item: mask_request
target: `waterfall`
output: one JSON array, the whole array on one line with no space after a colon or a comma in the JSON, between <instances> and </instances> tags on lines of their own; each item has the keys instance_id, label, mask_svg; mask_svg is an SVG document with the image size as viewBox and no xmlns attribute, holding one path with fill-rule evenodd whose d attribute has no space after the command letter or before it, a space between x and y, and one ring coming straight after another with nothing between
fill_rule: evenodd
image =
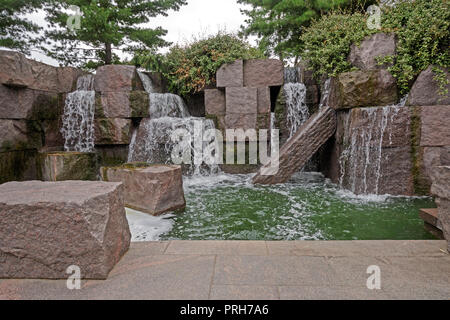
<instances>
[{"instance_id":1,"label":"waterfall","mask_svg":"<svg viewBox=\"0 0 450 320\"><path fill-rule=\"evenodd\" d=\"M149 93L150 103L150 117L154 119L157 118L167 117L178 118L186 118L190 116L189 112L186 105L181 97L177 95L168 93L163 94L159 93Z\"/></svg>"},{"instance_id":2,"label":"waterfall","mask_svg":"<svg viewBox=\"0 0 450 320\"><path fill-rule=\"evenodd\" d=\"M382 177L383 148L392 145L392 130L395 118L406 103L408 97L404 97L399 104L382 107L377 107L353 109L344 115L343 124L344 131L342 144L344 148L341 153L339 160L340 173L339 182L340 186L344 187L357 194L367 194L372 193L378 195L380 191L380 184ZM389 141L384 140L388 137Z\"/></svg>"},{"instance_id":3,"label":"waterfall","mask_svg":"<svg viewBox=\"0 0 450 320\"><path fill-rule=\"evenodd\" d=\"M138 74L141 81L144 87L144 90L149 93L153 93L154 91L154 87L151 79L146 73L138 71Z\"/></svg>"},{"instance_id":4,"label":"waterfall","mask_svg":"<svg viewBox=\"0 0 450 320\"><path fill-rule=\"evenodd\" d=\"M76 90L79 91L93 91L94 89L94 76L95 75L89 74L81 76L77 79L77 85Z\"/></svg>"},{"instance_id":5,"label":"waterfall","mask_svg":"<svg viewBox=\"0 0 450 320\"><path fill-rule=\"evenodd\" d=\"M301 81L299 74L299 68L297 67L289 67L284 69L284 82L287 83L296 83L301 82L300 79Z\"/></svg>"},{"instance_id":6,"label":"waterfall","mask_svg":"<svg viewBox=\"0 0 450 320\"><path fill-rule=\"evenodd\" d=\"M61 132L65 140L64 151L85 152L92 152L94 149L95 138L94 140L94 113L95 91L78 90L68 94L65 102L64 113L62 119L62 127Z\"/></svg>"},{"instance_id":7,"label":"waterfall","mask_svg":"<svg viewBox=\"0 0 450 320\"><path fill-rule=\"evenodd\" d=\"M325 82L322 89L322 93L319 109L321 109L325 106L328 106L330 93L331 85L331 78L328 78Z\"/></svg>"},{"instance_id":8,"label":"waterfall","mask_svg":"<svg viewBox=\"0 0 450 320\"><path fill-rule=\"evenodd\" d=\"M206 130L215 129L214 121L195 117L181 118L163 117L155 119L143 119L140 125L130 149L129 162L163 163L168 164L172 163L172 153L176 144L171 138L172 134L175 130L182 129L189 134L192 139L196 141L201 141L200 156L203 149L207 146L208 142L203 142L203 135ZM207 164L200 160L200 162L195 162L194 157L196 149L195 142L189 141L185 146L185 151L188 152L191 163L189 172L195 175L208 175L219 172L219 168L217 164Z\"/></svg>"},{"instance_id":9,"label":"waterfall","mask_svg":"<svg viewBox=\"0 0 450 320\"><path fill-rule=\"evenodd\" d=\"M219 168L217 164L207 164L201 160L195 161L194 156L199 153L193 151L199 151L201 155L203 149L208 143L203 141L203 134L206 130L215 129L214 121L208 119L202 118L191 117L186 105L182 98L178 95L167 93L164 94L152 92L153 85L151 83L151 79L147 77L149 81L145 87L149 95L149 110L150 118L144 118L137 129L133 133L129 149L128 162L166 163L167 164L173 163L172 156L174 149L177 144L172 140L172 134L175 130L182 129L193 139L185 146L192 163L189 171L195 175L209 175L219 172ZM201 141L200 146L198 146L198 141Z\"/></svg>"},{"instance_id":10,"label":"waterfall","mask_svg":"<svg viewBox=\"0 0 450 320\"><path fill-rule=\"evenodd\" d=\"M297 131L306 121L310 116L308 107L306 104L306 86L302 83L286 83L283 88L286 102L287 116L287 124L289 128L289 138L293 136Z\"/></svg>"}]
</instances>

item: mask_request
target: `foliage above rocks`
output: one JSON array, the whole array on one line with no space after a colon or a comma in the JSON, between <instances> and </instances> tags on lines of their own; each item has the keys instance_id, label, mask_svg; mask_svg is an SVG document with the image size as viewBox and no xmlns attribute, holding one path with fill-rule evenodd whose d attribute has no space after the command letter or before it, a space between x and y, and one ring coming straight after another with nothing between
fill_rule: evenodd
<instances>
[{"instance_id":1,"label":"foliage above rocks","mask_svg":"<svg viewBox=\"0 0 450 320\"><path fill-rule=\"evenodd\" d=\"M314 76L318 79L324 77L336 76L340 73L356 70L347 59L351 49L352 44L358 44L367 36L377 31L368 29L366 23L367 17L359 12L352 15L341 12L332 12L315 21L305 32L300 39L304 44L304 50L302 56L304 60L308 61L309 67L314 70Z\"/></svg>"},{"instance_id":2,"label":"foliage above rocks","mask_svg":"<svg viewBox=\"0 0 450 320\"><path fill-rule=\"evenodd\" d=\"M282 60L286 58L294 58L297 62L302 46L302 42L298 40L306 28L310 25L313 20L330 11L338 8L350 10L352 12L363 10L370 5L376 3L376 0L310 0L306 1L300 0L238 0L238 3L248 5L240 11L247 16L246 25L242 27L242 33L247 36L250 35L255 35L260 38L259 45L261 49L269 55L276 55Z\"/></svg>"},{"instance_id":3,"label":"foliage above rocks","mask_svg":"<svg viewBox=\"0 0 450 320\"><path fill-rule=\"evenodd\" d=\"M388 57L380 60L380 64L385 61L395 63L389 70L397 78L400 89L402 93L408 92L412 83L421 71L425 70L431 65L437 66L432 69L436 75L436 79L439 83L441 88L441 94L445 94L445 87L448 82L448 80L440 67L450 67L450 3L446 0L416 0L411 3L404 1L400 2L394 7L386 7L382 19L382 26L386 31L395 32L398 38L397 51L397 57Z\"/></svg>"},{"instance_id":4,"label":"foliage above rocks","mask_svg":"<svg viewBox=\"0 0 450 320\"><path fill-rule=\"evenodd\" d=\"M397 80L401 94L406 94L410 89L416 77L431 65L436 66L432 69L436 75L435 79L439 82L441 89L441 94L445 94L448 81L441 67L450 67L450 53L449 49L450 29L450 13L449 2L445 0L400 0L393 6L382 6L381 30L369 29L366 23L368 16L360 13L351 14L340 12L334 12L323 16L312 24L301 37L300 41L304 43L303 59L308 61L310 68L314 70L314 75L317 79L336 75L343 72L352 71L356 69L347 59L353 43L358 45L366 37L377 32L394 33L397 39L397 52L395 56L378 57L378 64L390 64L389 70Z\"/></svg>"},{"instance_id":5,"label":"foliage above rocks","mask_svg":"<svg viewBox=\"0 0 450 320\"><path fill-rule=\"evenodd\" d=\"M183 46L177 45L172 47L168 53L164 55L151 54L135 56L134 63L149 70L162 72L168 81L168 87L169 91L184 96L197 93L209 86L214 86L216 83L216 71L224 64L232 62L238 59L249 59L264 58L264 54L259 50L249 45L248 43L234 35L220 32L218 34L202 39L195 39L191 42Z\"/></svg>"}]
</instances>

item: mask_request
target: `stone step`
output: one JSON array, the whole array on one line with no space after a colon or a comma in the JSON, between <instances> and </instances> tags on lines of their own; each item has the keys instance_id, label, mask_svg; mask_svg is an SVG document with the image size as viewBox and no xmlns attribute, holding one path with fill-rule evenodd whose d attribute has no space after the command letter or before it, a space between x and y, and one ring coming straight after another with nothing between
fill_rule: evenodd
<instances>
[{"instance_id":1,"label":"stone step","mask_svg":"<svg viewBox=\"0 0 450 320\"><path fill-rule=\"evenodd\" d=\"M425 222L431 225L440 229L441 229L438 217L438 210L437 208L435 209L421 209L419 214L421 219Z\"/></svg>"},{"instance_id":2,"label":"stone step","mask_svg":"<svg viewBox=\"0 0 450 320\"><path fill-rule=\"evenodd\" d=\"M442 229L442 225L438 217L438 210L437 208L435 209L421 209L419 213L420 218L424 221L425 229L439 239L445 239Z\"/></svg>"},{"instance_id":3,"label":"stone step","mask_svg":"<svg viewBox=\"0 0 450 320\"><path fill-rule=\"evenodd\" d=\"M312 116L298 131L292 138L287 141L280 151L279 164L278 170L274 169L276 166L274 162L269 163L262 167L258 174L253 179L253 183L260 184L273 184L284 183L288 181L294 173L298 172L313 156L319 149L336 132L336 113L331 107L324 107Z\"/></svg>"}]
</instances>

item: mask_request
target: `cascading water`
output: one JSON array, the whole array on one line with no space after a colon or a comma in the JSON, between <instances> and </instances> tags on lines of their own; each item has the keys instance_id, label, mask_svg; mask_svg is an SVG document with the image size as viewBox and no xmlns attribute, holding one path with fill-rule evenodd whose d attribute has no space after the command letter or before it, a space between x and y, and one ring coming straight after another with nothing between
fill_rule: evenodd
<instances>
[{"instance_id":1,"label":"cascading water","mask_svg":"<svg viewBox=\"0 0 450 320\"><path fill-rule=\"evenodd\" d=\"M306 121L310 116L308 107L306 104L306 92L307 90L304 84L299 82L299 72L298 68L285 68L284 79L285 77L285 83L283 87L284 96L285 96L287 116L287 125L289 129L289 138L291 138L297 131Z\"/></svg>"},{"instance_id":2,"label":"cascading water","mask_svg":"<svg viewBox=\"0 0 450 320\"><path fill-rule=\"evenodd\" d=\"M219 172L219 168L217 164L207 164L199 160L195 161L194 155L202 152L204 147L209 143L203 141L203 134L206 130L215 129L214 122L203 118L191 117L186 105L181 97L177 95L168 93L154 93L147 90L154 87L151 85L145 85L146 90L149 94L149 98L150 102L149 107L150 118L146 118L142 120L139 126L133 133L129 151L128 162L166 163L168 164L172 163L172 153L177 143L172 140L172 133L176 130L184 130L185 133L192 138L190 143L186 145L187 150L190 154L191 165L189 170L195 175L209 175ZM202 141L200 147L193 142L195 141ZM150 78L146 78L151 82Z\"/></svg>"},{"instance_id":3,"label":"cascading water","mask_svg":"<svg viewBox=\"0 0 450 320\"><path fill-rule=\"evenodd\" d=\"M342 142L345 147L339 159L340 175L339 182L340 186L348 189L354 193L361 194L367 194L372 193L378 195L380 190L380 183L382 176L383 149L386 145L391 146L393 142L392 139L392 129L395 119L399 112L405 105L407 97L404 97L399 104L383 107L361 108L353 112L360 112L361 114L352 117L352 112L345 113L343 121L344 125L343 140ZM354 121L365 121L361 126L354 123ZM389 140L388 144L385 140L387 136Z\"/></svg>"},{"instance_id":4,"label":"cascading water","mask_svg":"<svg viewBox=\"0 0 450 320\"><path fill-rule=\"evenodd\" d=\"M94 113L95 91L93 91L94 75L86 75L78 78L77 83L77 90L67 95L65 103L64 112L62 119L63 122L61 132L65 140L64 151L85 152L92 152L94 149Z\"/></svg>"},{"instance_id":5,"label":"cascading water","mask_svg":"<svg viewBox=\"0 0 450 320\"><path fill-rule=\"evenodd\" d=\"M186 118L191 117L183 100L180 96L173 94L167 93L163 94L159 93L150 93L150 115L152 119L165 117L176 118Z\"/></svg>"},{"instance_id":6,"label":"cascading water","mask_svg":"<svg viewBox=\"0 0 450 320\"><path fill-rule=\"evenodd\" d=\"M84 75L79 77L77 80L77 86L76 90L79 91L94 91L94 79L95 79L94 75L90 74L86 75Z\"/></svg>"},{"instance_id":7,"label":"cascading water","mask_svg":"<svg viewBox=\"0 0 450 320\"><path fill-rule=\"evenodd\" d=\"M287 124L289 128L289 138L291 138L297 131L308 119L310 115L308 107L306 104L306 86L302 83L286 83L283 88L286 102L287 116Z\"/></svg>"},{"instance_id":8,"label":"cascading water","mask_svg":"<svg viewBox=\"0 0 450 320\"><path fill-rule=\"evenodd\" d=\"M146 92L150 93L154 93L154 87L152 81L148 75L142 72L138 71L138 74Z\"/></svg>"}]
</instances>

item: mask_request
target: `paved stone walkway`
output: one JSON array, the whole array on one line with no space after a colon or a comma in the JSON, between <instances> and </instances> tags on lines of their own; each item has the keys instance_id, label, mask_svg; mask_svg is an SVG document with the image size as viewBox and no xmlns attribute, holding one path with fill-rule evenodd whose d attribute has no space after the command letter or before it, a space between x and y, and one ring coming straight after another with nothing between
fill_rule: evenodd
<instances>
[{"instance_id":1,"label":"paved stone walkway","mask_svg":"<svg viewBox=\"0 0 450 320\"><path fill-rule=\"evenodd\" d=\"M0 299L203 299L254 299L258 300L283 299L450 299L450 255L445 251L446 241L313 241L274 242L256 241L172 241L170 242L133 243L131 249L114 269L106 281L83 281L81 290L67 290L66 281L30 280L0 280ZM368 290L366 284L368 277L367 268L374 264L381 268L381 290Z\"/></svg>"}]
</instances>

